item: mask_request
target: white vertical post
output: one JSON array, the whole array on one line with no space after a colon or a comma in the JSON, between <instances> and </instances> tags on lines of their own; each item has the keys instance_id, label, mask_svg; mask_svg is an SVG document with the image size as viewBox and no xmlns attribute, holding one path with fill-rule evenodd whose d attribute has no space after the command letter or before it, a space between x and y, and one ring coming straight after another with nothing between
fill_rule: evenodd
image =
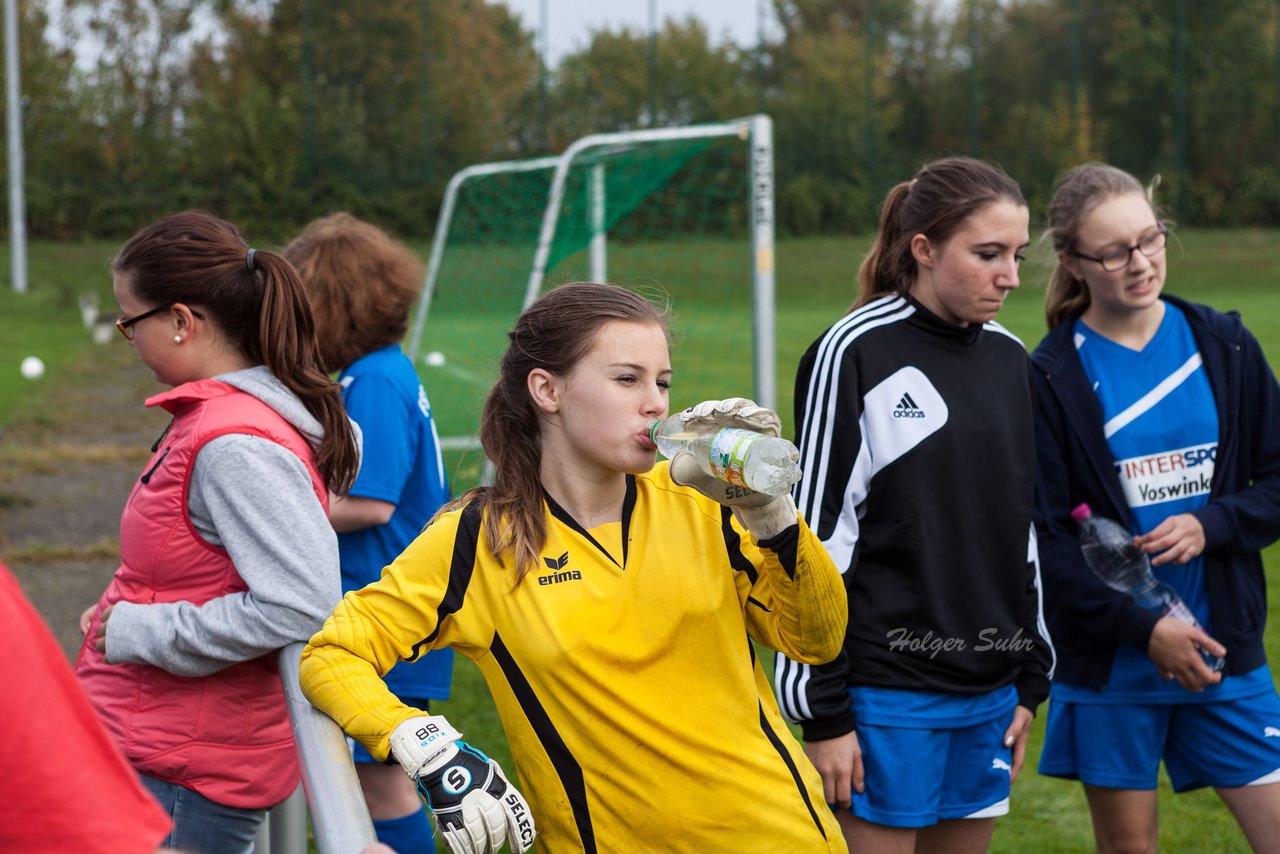
<instances>
[{"instance_id":1,"label":"white vertical post","mask_svg":"<svg viewBox=\"0 0 1280 854\"><path fill-rule=\"evenodd\" d=\"M771 117L762 114L752 118L750 135L751 215L755 358L755 393L757 402L776 411L775 272L774 164Z\"/></svg>"},{"instance_id":2,"label":"white vertical post","mask_svg":"<svg viewBox=\"0 0 1280 854\"><path fill-rule=\"evenodd\" d=\"M590 280L597 283L607 283L607 233L605 229L605 209L606 201L604 164L595 164L591 170L589 197L589 208L591 240L589 248Z\"/></svg>"},{"instance_id":3,"label":"white vertical post","mask_svg":"<svg viewBox=\"0 0 1280 854\"><path fill-rule=\"evenodd\" d=\"M300 785L292 795L270 811L269 836L272 854L307 854L308 847L307 830L308 811L302 786Z\"/></svg>"},{"instance_id":4,"label":"white vertical post","mask_svg":"<svg viewBox=\"0 0 1280 854\"><path fill-rule=\"evenodd\" d=\"M356 854L375 841L376 837L345 736L335 722L311 705L302 693L299 682L300 655L305 645L297 641L279 651L280 674L292 730L298 750L302 774L302 786L310 813L316 848L320 854ZM267 842L280 840L268 825ZM295 854L291 851L281 851L276 854ZM288 821L283 815L279 820Z\"/></svg>"},{"instance_id":5,"label":"white vertical post","mask_svg":"<svg viewBox=\"0 0 1280 854\"><path fill-rule=\"evenodd\" d=\"M272 854L271 845L271 810L268 811L259 827L254 841L253 854Z\"/></svg>"},{"instance_id":6,"label":"white vertical post","mask_svg":"<svg viewBox=\"0 0 1280 854\"><path fill-rule=\"evenodd\" d=\"M27 270L24 186L24 157L22 141L21 100L17 0L4 0L5 49L8 161L10 248L12 289L19 293L27 292Z\"/></svg>"}]
</instances>

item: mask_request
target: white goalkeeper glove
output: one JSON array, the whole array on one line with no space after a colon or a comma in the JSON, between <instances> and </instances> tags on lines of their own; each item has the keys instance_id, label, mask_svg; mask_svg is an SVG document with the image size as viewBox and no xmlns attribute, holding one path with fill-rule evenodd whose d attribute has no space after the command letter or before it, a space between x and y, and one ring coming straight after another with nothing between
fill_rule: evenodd
<instances>
[{"instance_id":1,"label":"white goalkeeper glove","mask_svg":"<svg viewBox=\"0 0 1280 854\"><path fill-rule=\"evenodd\" d=\"M429 807L439 831L453 854L496 854L507 841L512 851L521 854L531 847L536 833L532 816L525 798L508 782L498 763L460 739L462 735L442 716L421 716L406 720L395 728L390 737L391 753L404 769Z\"/></svg>"},{"instance_id":2,"label":"white goalkeeper glove","mask_svg":"<svg viewBox=\"0 0 1280 854\"><path fill-rule=\"evenodd\" d=\"M723 505L730 507L740 523L758 539L767 539L779 534L798 520L797 510L790 495L771 496L720 480L703 471L690 452L681 451L671 461L670 470L673 481L693 488ZM736 427L775 437L781 436L781 421L776 413L745 398L705 401L672 416L691 432L707 432L712 428Z\"/></svg>"}]
</instances>

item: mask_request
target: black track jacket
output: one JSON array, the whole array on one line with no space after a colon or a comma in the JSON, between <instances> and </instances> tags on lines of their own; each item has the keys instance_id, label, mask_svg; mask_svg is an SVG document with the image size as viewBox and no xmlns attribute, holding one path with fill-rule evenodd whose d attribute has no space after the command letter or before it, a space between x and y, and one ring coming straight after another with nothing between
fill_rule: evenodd
<instances>
[{"instance_id":1,"label":"black track jacket","mask_svg":"<svg viewBox=\"0 0 1280 854\"><path fill-rule=\"evenodd\" d=\"M1030 361L1022 343L996 323L958 328L939 319L915 300L887 295L849 313L813 343L800 361L795 388L795 420L804 476L796 488L797 504L842 571L849 599L849 624L842 654L828 665L806 665L778 655L774 682L784 714L801 724L806 740L830 739L855 727L847 689L851 685L978 695L1015 682L1020 704L1034 711L1047 695L1053 652L1041 611L1041 590L1032 519L1035 466Z\"/></svg>"}]
</instances>

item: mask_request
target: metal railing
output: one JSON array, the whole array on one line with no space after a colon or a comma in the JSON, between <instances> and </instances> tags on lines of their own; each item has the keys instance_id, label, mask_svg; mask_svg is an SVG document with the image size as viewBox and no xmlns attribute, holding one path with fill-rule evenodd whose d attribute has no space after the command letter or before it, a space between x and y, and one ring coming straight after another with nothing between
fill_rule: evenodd
<instances>
[{"instance_id":1,"label":"metal railing","mask_svg":"<svg viewBox=\"0 0 1280 854\"><path fill-rule=\"evenodd\" d=\"M302 693L299 682L299 663L304 644L296 641L279 652L279 667L290 721L300 759L305 806L297 793L270 812L256 847L259 854L307 854L306 814L309 809L315 845L319 854L357 854L377 840L344 733L333 720L312 706Z\"/></svg>"}]
</instances>

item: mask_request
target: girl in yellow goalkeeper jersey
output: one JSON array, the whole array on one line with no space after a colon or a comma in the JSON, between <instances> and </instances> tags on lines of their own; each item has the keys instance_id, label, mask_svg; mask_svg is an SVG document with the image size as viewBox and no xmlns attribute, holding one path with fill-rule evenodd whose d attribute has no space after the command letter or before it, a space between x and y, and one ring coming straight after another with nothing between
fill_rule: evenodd
<instances>
[{"instance_id":1,"label":"girl in yellow goalkeeper jersey","mask_svg":"<svg viewBox=\"0 0 1280 854\"><path fill-rule=\"evenodd\" d=\"M658 466L645 426L666 415L672 378L666 313L632 292L613 286L574 283L549 292L519 317L484 408L480 440L497 473L493 486L473 489L444 511L372 585L348 594L302 656L302 684L309 697L379 758L393 756L419 784L452 851L527 850L537 830L540 851L679 851L830 852L847 850L838 826L823 800L821 781L781 718L751 640L813 663L836 655L845 630L846 603L838 572L787 496L768 497L710 479L686 452ZM493 761L463 741L450 722L399 703L380 679L396 662L449 646L478 664L496 703L518 770L519 793ZM778 416L744 399L706 402L676 415L693 430L737 426L778 434Z\"/></svg>"}]
</instances>

